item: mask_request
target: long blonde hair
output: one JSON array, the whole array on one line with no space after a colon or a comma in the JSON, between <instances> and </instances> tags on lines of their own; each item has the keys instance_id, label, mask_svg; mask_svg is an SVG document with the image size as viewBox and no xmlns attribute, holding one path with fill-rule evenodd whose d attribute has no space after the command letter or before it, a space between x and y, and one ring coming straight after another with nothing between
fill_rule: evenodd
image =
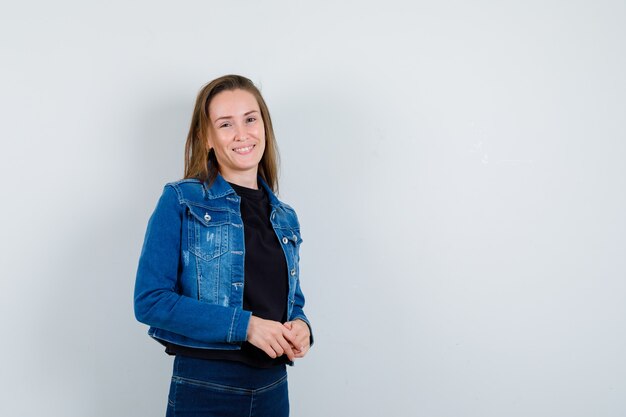
<instances>
[{"instance_id":1,"label":"long blonde hair","mask_svg":"<svg viewBox=\"0 0 626 417\"><path fill-rule=\"evenodd\" d=\"M278 192L278 181L279 155L270 115L268 108L260 92L251 80L243 76L230 74L220 77L203 86L197 95L190 127L185 146L185 153L184 178L194 178L205 182L210 186L217 177L219 170L219 166L213 150L209 150L207 139L211 125L209 114L209 106L213 98L220 92L239 89L247 91L255 97L260 109L265 131L265 150L260 162L258 173L274 192Z\"/></svg>"}]
</instances>

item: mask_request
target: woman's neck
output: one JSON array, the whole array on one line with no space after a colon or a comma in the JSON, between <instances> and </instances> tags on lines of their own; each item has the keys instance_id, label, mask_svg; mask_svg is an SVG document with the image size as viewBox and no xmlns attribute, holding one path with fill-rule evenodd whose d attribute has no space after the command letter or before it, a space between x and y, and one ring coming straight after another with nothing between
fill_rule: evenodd
<instances>
[{"instance_id":1,"label":"woman's neck","mask_svg":"<svg viewBox=\"0 0 626 417\"><path fill-rule=\"evenodd\" d=\"M240 186L253 189L258 189L258 185L257 174L258 170L247 172L226 172L228 173L220 172L220 173L224 179L228 182L233 183Z\"/></svg>"}]
</instances>

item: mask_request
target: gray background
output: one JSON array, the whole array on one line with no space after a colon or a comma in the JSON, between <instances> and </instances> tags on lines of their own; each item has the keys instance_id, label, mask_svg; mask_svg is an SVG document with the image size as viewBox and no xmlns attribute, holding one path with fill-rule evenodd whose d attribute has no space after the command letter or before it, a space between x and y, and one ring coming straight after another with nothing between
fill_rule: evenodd
<instances>
[{"instance_id":1,"label":"gray background","mask_svg":"<svg viewBox=\"0 0 626 417\"><path fill-rule=\"evenodd\" d=\"M34 2L3 4L0 13L0 117L2 197L0 310L2 366L0 416L163 416L172 361L133 318L132 295L136 266L146 224L164 184L182 176L183 147L195 95L202 84L224 73L243 73L259 84L271 108L282 157L281 197L298 210L303 228L302 281L317 340L313 350L290 371L292 416L622 416L626 414L626 220L626 80L626 4L622 1L496 1L194 2Z\"/></svg>"}]
</instances>

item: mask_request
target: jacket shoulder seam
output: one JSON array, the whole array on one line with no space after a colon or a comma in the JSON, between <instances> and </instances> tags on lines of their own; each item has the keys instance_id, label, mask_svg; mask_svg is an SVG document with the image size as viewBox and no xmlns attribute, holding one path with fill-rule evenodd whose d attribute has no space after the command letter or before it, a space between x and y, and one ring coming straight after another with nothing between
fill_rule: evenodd
<instances>
[{"instance_id":1,"label":"jacket shoulder seam","mask_svg":"<svg viewBox=\"0 0 626 417\"><path fill-rule=\"evenodd\" d=\"M183 185L187 184L192 185L196 185L200 187L202 195L205 196L206 191L203 184L200 180L196 179L184 179L180 180L167 183L166 186L170 186L176 190L179 202L182 205L186 204L187 201L191 202L196 200L188 195L184 195L186 194L183 190L182 184Z\"/></svg>"},{"instance_id":2,"label":"jacket shoulder seam","mask_svg":"<svg viewBox=\"0 0 626 417\"><path fill-rule=\"evenodd\" d=\"M181 205L184 203L184 199L182 193L182 191L179 186L179 182L169 182L171 183L167 183L165 187L171 187L176 193L179 205Z\"/></svg>"}]
</instances>

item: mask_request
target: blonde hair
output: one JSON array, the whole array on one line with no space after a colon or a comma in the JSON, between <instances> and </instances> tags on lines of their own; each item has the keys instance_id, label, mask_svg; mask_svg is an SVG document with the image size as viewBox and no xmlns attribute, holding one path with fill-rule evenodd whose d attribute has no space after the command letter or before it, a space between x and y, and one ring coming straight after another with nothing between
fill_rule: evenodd
<instances>
[{"instance_id":1,"label":"blonde hair","mask_svg":"<svg viewBox=\"0 0 626 417\"><path fill-rule=\"evenodd\" d=\"M265 150L260 162L258 172L261 177L274 192L278 192L278 181L279 155L270 115L269 110L260 92L249 78L233 74L220 77L203 86L197 95L190 127L185 146L185 153L184 178L194 178L205 182L210 186L217 177L219 170L219 166L214 151L209 149L207 138L211 127L211 123L209 115L209 106L213 98L220 92L239 89L244 90L252 94L258 103L264 125L265 135Z\"/></svg>"}]
</instances>

